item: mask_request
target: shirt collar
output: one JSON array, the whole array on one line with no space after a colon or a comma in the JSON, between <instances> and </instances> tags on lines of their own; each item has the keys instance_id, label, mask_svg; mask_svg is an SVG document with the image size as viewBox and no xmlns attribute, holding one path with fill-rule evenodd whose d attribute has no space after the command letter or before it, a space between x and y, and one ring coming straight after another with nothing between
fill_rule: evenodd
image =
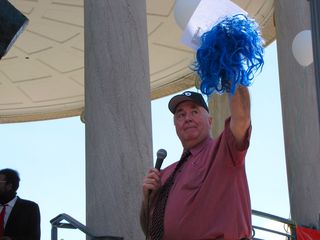
<instances>
[{"instance_id":1,"label":"shirt collar","mask_svg":"<svg viewBox=\"0 0 320 240\"><path fill-rule=\"evenodd\" d=\"M202 149L206 146L212 141L214 140L212 139L209 135L206 139L191 149L190 150L190 151L193 157L194 156L195 156L202 151Z\"/></svg>"},{"instance_id":2,"label":"shirt collar","mask_svg":"<svg viewBox=\"0 0 320 240\"><path fill-rule=\"evenodd\" d=\"M16 195L14 198L7 203L0 206L7 205L5 206L13 208L13 206L14 206L16 202L18 197Z\"/></svg>"}]
</instances>

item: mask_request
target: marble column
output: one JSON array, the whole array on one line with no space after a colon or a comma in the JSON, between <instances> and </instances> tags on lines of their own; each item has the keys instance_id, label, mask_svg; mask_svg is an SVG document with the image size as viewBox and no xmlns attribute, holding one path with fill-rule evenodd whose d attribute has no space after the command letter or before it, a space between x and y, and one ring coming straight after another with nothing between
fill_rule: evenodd
<instances>
[{"instance_id":1,"label":"marble column","mask_svg":"<svg viewBox=\"0 0 320 240\"><path fill-rule=\"evenodd\" d=\"M229 97L227 93L226 93L222 95L215 94L210 97L209 102L209 109L213 119L211 133L214 138L218 137L223 130L224 128L225 119L229 117L230 115L229 101Z\"/></svg>"},{"instance_id":2,"label":"marble column","mask_svg":"<svg viewBox=\"0 0 320 240\"><path fill-rule=\"evenodd\" d=\"M139 214L141 194L142 193L141 184L147 168L152 165L151 107L146 16L146 0L98 0L100 1L86 0L84 4L85 14L85 113L86 135L86 224L93 233L100 236L117 236L132 240L139 240L144 239L139 223Z\"/></svg>"},{"instance_id":3,"label":"marble column","mask_svg":"<svg viewBox=\"0 0 320 240\"><path fill-rule=\"evenodd\" d=\"M320 198L320 149L319 145L320 141L319 115L315 77L314 64L306 67L301 66L294 58L291 47L293 39L299 32L307 29L311 29L310 22L310 6L307 0L281 0L275 1L275 12L279 70L283 120L285 147L291 215L295 223L319 228Z\"/></svg>"}]
</instances>

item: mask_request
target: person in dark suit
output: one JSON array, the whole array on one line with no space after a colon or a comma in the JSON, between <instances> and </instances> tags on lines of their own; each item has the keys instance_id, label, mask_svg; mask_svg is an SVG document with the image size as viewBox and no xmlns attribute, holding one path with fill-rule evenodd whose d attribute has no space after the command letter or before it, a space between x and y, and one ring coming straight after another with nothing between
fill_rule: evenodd
<instances>
[{"instance_id":1,"label":"person in dark suit","mask_svg":"<svg viewBox=\"0 0 320 240\"><path fill-rule=\"evenodd\" d=\"M4 207L5 208L4 215L3 224L4 229L0 229L0 240L40 240L40 212L38 204L34 202L27 200L22 199L17 196L17 190L19 186L20 179L17 171L10 169L2 169L0 172L0 214ZM0 228L2 228L1 223L1 218L0 221Z\"/></svg>"}]
</instances>

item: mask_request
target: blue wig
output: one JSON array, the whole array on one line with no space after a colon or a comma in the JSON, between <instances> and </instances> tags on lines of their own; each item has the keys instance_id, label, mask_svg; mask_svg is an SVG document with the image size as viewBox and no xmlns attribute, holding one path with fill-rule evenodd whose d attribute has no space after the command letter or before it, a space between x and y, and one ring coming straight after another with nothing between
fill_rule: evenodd
<instances>
[{"instance_id":1,"label":"blue wig","mask_svg":"<svg viewBox=\"0 0 320 240\"><path fill-rule=\"evenodd\" d=\"M213 93L217 93L221 94L225 92L229 92L233 95L238 85L246 86L250 86L253 80L255 73L260 69L261 72L264 63L263 56L263 41L260 35L257 23L253 20L248 19L244 14L238 14L231 17L226 17L216 25L209 31L204 33L201 37L201 45L197 51L196 56L196 60L194 64L194 69L198 74L200 78L200 89L203 94L209 96Z\"/></svg>"}]
</instances>

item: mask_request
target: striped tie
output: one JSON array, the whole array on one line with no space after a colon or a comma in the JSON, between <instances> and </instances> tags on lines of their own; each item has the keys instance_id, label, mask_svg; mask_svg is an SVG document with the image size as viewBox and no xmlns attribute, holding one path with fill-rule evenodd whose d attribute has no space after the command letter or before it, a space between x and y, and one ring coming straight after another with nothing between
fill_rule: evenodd
<instances>
[{"instance_id":1,"label":"striped tie","mask_svg":"<svg viewBox=\"0 0 320 240\"><path fill-rule=\"evenodd\" d=\"M187 151L182 154L181 158L173 172L169 177L160 190L158 198L154 209L151 226L150 233L151 240L161 240L163 236L164 228L164 221L165 209L170 190L174 183L174 181L176 174L181 167L186 161L190 155L190 151Z\"/></svg>"}]
</instances>

